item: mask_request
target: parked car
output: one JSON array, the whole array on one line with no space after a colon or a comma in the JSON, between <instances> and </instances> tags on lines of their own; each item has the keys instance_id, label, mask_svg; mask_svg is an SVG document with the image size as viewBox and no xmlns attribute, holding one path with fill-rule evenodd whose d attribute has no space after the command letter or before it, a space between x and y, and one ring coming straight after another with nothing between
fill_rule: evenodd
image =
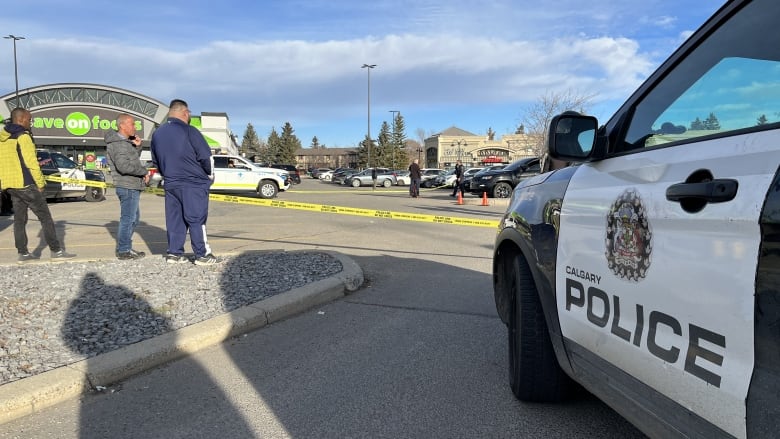
<instances>
[{"instance_id":1,"label":"parked car","mask_svg":"<svg viewBox=\"0 0 780 439\"><path fill-rule=\"evenodd\" d=\"M289 174L292 184L300 184L301 182L300 174L299 170L295 165L287 164L272 164L268 167L287 170Z\"/></svg>"},{"instance_id":2,"label":"parked car","mask_svg":"<svg viewBox=\"0 0 780 439\"><path fill-rule=\"evenodd\" d=\"M539 174L540 170L540 159L533 157L531 158L524 158L514 162L502 169L479 172L471 179L469 189L470 193L480 196L485 192L489 197L502 198L508 198L517 184L524 179Z\"/></svg>"},{"instance_id":3,"label":"parked car","mask_svg":"<svg viewBox=\"0 0 780 439\"><path fill-rule=\"evenodd\" d=\"M422 168L421 171L421 181L420 186L424 188L429 188L433 186L433 179L437 176L447 172L446 170L437 168Z\"/></svg>"},{"instance_id":4,"label":"parked car","mask_svg":"<svg viewBox=\"0 0 780 439\"><path fill-rule=\"evenodd\" d=\"M396 184L400 186L402 185L406 185L407 186L411 184L411 180L410 173L407 169L407 171L397 171L396 174Z\"/></svg>"},{"instance_id":5,"label":"parked car","mask_svg":"<svg viewBox=\"0 0 780 439\"><path fill-rule=\"evenodd\" d=\"M356 169L346 168L347 169L342 169L335 171L331 179L331 183L343 185L345 184L347 178L358 172Z\"/></svg>"},{"instance_id":6,"label":"parked car","mask_svg":"<svg viewBox=\"0 0 780 439\"><path fill-rule=\"evenodd\" d=\"M230 155L212 155L214 181L210 188L211 192L240 193L255 193L262 198L270 199L276 197L278 192L288 190L291 184L288 171L281 169L258 166L243 157Z\"/></svg>"},{"instance_id":7,"label":"parked car","mask_svg":"<svg viewBox=\"0 0 780 439\"><path fill-rule=\"evenodd\" d=\"M474 175L475 175L479 172L485 168L479 167L472 167L474 168L469 168L464 171L463 181L463 185L464 189L465 190L470 187L470 182Z\"/></svg>"},{"instance_id":8,"label":"parked car","mask_svg":"<svg viewBox=\"0 0 780 439\"><path fill-rule=\"evenodd\" d=\"M44 177L52 176L105 183L105 175L100 169L81 169L78 164L63 154L45 149L36 149L38 162ZM80 184L62 183L47 180L44 190L46 199L75 198L83 197L88 202L104 201L104 188Z\"/></svg>"},{"instance_id":9,"label":"parked car","mask_svg":"<svg viewBox=\"0 0 780 439\"><path fill-rule=\"evenodd\" d=\"M443 174L438 175L433 178L431 183L432 187L445 188L452 188L454 182L456 177L455 174L455 170L454 168L447 171Z\"/></svg>"},{"instance_id":10,"label":"parked car","mask_svg":"<svg viewBox=\"0 0 780 439\"><path fill-rule=\"evenodd\" d=\"M607 122L570 112L552 118L547 141L549 156L571 165L520 181L499 226L494 245L492 277L496 309L507 329L509 386L519 400L546 403L564 400L581 386L617 411L647 435L654 438L775 437L780 429L780 306L779 247L780 211L780 126L777 113L762 110L777 107L777 87L780 68L780 33L772 31L780 20L780 9L774 0L730 0L721 7L645 80ZM691 123L708 117L717 116L718 127L704 128Z\"/></svg>"},{"instance_id":11,"label":"parked car","mask_svg":"<svg viewBox=\"0 0 780 439\"><path fill-rule=\"evenodd\" d=\"M335 170L328 170L326 171L322 171L317 174L317 178L322 181L329 182L331 181L334 171Z\"/></svg>"},{"instance_id":12,"label":"parked car","mask_svg":"<svg viewBox=\"0 0 780 439\"><path fill-rule=\"evenodd\" d=\"M328 168L313 168L310 174L312 178L317 179L319 178L319 174L322 172L332 171L332 169Z\"/></svg>"},{"instance_id":13,"label":"parked car","mask_svg":"<svg viewBox=\"0 0 780 439\"><path fill-rule=\"evenodd\" d=\"M372 175L372 168L368 168L347 178L345 184L354 187L367 186L371 186L373 182ZM395 174L386 168L377 168L377 178L376 182L377 186L390 187L396 184L397 180Z\"/></svg>"}]
</instances>

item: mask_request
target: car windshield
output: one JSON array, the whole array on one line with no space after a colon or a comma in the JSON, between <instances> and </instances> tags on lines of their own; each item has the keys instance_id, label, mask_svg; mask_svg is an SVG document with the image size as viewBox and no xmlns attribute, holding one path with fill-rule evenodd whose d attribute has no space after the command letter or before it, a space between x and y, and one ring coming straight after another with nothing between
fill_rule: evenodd
<instances>
[{"instance_id":1,"label":"car windshield","mask_svg":"<svg viewBox=\"0 0 780 439\"><path fill-rule=\"evenodd\" d=\"M66 156L62 154L58 153L51 153L51 157L54 161L57 167L63 169L73 169L77 168L77 164Z\"/></svg>"}]
</instances>

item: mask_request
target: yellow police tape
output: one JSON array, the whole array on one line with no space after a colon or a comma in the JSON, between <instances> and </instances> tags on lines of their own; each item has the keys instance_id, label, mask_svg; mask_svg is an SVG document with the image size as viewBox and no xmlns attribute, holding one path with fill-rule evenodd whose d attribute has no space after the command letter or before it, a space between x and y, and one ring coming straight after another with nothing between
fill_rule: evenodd
<instances>
[{"instance_id":1,"label":"yellow police tape","mask_svg":"<svg viewBox=\"0 0 780 439\"><path fill-rule=\"evenodd\" d=\"M499 222L495 220L487 220L435 215L418 214L380 210L308 203L257 198L218 194L210 194L209 199L215 201L280 208L303 210L313 212L329 213L410 221L424 222L494 228L498 227ZM108 183L95 181L71 179L53 176L46 176L47 180L75 185L99 187L103 188L114 187L114 185ZM164 189L149 187L144 192L159 194L164 194Z\"/></svg>"}]
</instances>

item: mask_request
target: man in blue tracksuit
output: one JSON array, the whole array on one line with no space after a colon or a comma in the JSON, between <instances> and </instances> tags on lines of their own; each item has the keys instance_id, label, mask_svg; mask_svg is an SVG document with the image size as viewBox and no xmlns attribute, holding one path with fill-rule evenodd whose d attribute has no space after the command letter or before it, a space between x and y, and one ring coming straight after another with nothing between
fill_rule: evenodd
<instances>
[{"instance_id":1,"label":"man in blue tracksuit","mask_svg":"<svg viewBox=\"0 0 780 439\"><path fill-rule=\"evenodd\" d=\"M170 104L168 119L154 132L151 142L152 161L164 178L166 224L168 245L166 261L170 263L185 263L190 261L183 254L187 231L189 230L195 265L208 265L220 262L212 253L207 241L206 224L208 214L209 188L213 180L210 148L201 133L189 124L191 113L186 102L175 98Z\"/></svg>"}]
</instances>

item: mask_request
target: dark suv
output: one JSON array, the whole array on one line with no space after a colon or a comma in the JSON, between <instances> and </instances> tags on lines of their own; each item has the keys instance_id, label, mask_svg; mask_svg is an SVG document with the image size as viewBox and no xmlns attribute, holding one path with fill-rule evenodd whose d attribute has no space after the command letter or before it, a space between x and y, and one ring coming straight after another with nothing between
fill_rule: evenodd
<instances>
[{"instance_id":1,"label":"dark suv","mask_svg":"<svg viewBox=\"0 0 780 439\"><path fill-rule=\"evenodd\" d=\"M474 176L470 183L469 192L476 195L481 196L486 192L490 197L501 198L506 198L510 197L513 189L523 179L539 174L540 170L540 160L537 158L524 158L514 162L502 169L480 172Z\"/></svg>"},{"instance_id":2,"label":"dark suv","mask_svg":"<svg viewBox=\"0 0 780 439\"><path fill-rule=\"evenodd\" d=\"M268 167L279 169L283 169L288 171L290 176L291 183L296 184L300 184L301 182L299 171L294 165L278 164L273 164Z\"/></svg>"}]
</instances>

